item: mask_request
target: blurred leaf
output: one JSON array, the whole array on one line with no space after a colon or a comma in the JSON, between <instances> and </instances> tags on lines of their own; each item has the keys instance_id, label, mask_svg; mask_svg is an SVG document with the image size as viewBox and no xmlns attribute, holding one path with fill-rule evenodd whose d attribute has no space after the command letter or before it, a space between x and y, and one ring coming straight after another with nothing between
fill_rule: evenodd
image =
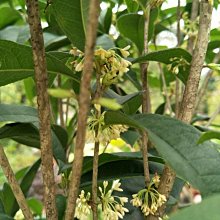
<instances>
[{"instance_id":1,"label":"blurred leaf","mask_svg":"<svg viewBox=\"0 0 220 220\"><path fill-rule=\"evenodd\" d=\"M67 36L73 45L75 46L82 51L84 50L86 31L86 25L88 14L89 0L55 0L51 6L52 10L53 13L56 19L58 24L63 31Z\"/></svg>"},{"instance_id":2,"label":"blurred leaf","mask_svg":"<svg viewBox=\"0 0 220 220\"><path fill-rule=\"evenodd\" d=\"M11 105L5 104L0 104L0 122L9 122L7 121L22 122L24 123L29 122L39 122L37 110L34 108L26 106L17 105L9 104Z\"/></svg>"},{"instance_id":3,"label":"blurred leaf","mask_svg":"<svg viewBox=\"0 0 220 220\"><path fill-rule=\"evenodd\" d=\"M73 91L59 88L52 88L54 89L49 89L47 90L49 94L50 95L56 98L64 99L67 98L73 98L75 97L75 93Z\"/></svg>"},{"instance_id":4,"label":"blurred leaf","mask_svg":"<svg viewBox=\"0 0 220 220\"><path fill-rule=\"evenodd\" d=\"M194 187L198 188L203 195L211 194L220 191L220 171L218 168L220 165L220 154L215 144L209 141L204 144L197 145L197 141L201 133L191 125L188 125L176 119L165 116L149 114L150 115L143 114L135 115L133 118L119 112L107 112L105 115L105 124L125 124L147 131L150 139L160 154L176 172L178 176L190 182Z\"/></svg>"},{"instance_id":5,"label":"blurred leaf","mask_svg":"<svg viewBox=\"0 0 220 220\"><path fill-rule=\"evenodd\" d=\"M186 208L179 211L169 217L170 220L187 220L191 219L200 220L218 220L219 218L219 207L220 195L218 194L205 199L199 204L190 206L189 208Z\"/></svg>"},{"instance_id":6,"label":"blurred leaf","mask_svg":"<svg viewBox=\"0 0 220 220\"><path fill-rule=\"evenodd\" d=\"M4 54L4 56L0 56L0 86L6 85L31 76L34 76L34 68L32 56L32 51L31 47L30 47L12 42L3 40L0 40L0 54ZM48 74L63 74L71 78L77 82L78 86L79 86L79 81L74 75L72 71L68 68L63 63L53 56L49 54L46 55L47 60L47 64Z\"/></svg>"},{"instance_id":7,"label":"blurred leaf","mask_svg":"<svg viewBox=\"0 0 220 220\"><path fill-rule=\"evenodd\" d=\"M122 105L119 104L116 100L117 99L103 98L104 97L97 99L99 100L94 100L95 105L96 104L100 104L102 106L112 110L118 110L122 108Z\"/></svg>"},{"instance_id":8,"label":"blurred leaf","mask_svg":"<svg viewBox=\"0 0 220 220\"><path fill-rule=\"evenodd\" d=\"M27 202L28 204L28 205L34 214L40 216L42 215L43 206L42 202L35 198L28 198Z\"/></svg>"},{"instance_id":9,"label":"blurred leaf","mask_svg":"<svg viewBox=\"0 0 220 220\"><path fill-rule=\"evenodd\" d=\"M5 214L0 213L0 219L3 220L15 220L13 218Z\"/></svg>"},{"instance_id":10,"label":"blurred leaf","mask_svg":"<svg viewBox=\"0 0 220 220\"><path fill-rule=\"evenodd\" d=\"M213 63L209 63L208 65L207 63L207 67L211 69L216 71L220 71L220 64ZM220 43L220 42L219 41L219 43Z\"/></svg>"},{"instance_id":11,"label":"blurred leaf","mask_svg":"<svg viewBox=\"0 0 220 220\"><path fill-rule=\"evenodd\" d=\"M34 79L31 77L27 77L29 78L26 78L23 80L25 92L25 94L30 103L33 103L33 99L36 95L36 91Z\"/></svg>"},{"instance_id":12,"label":"blurred leaf","mask_svg":"<svg viewBox=\"0 0 220 220\"><path fill-rule=\"evenodd\" d=\"M3 28L14 23L20 19L22 18L18 11L17 11L14 9L10 7L4 7L0 8L0 29L4 29Z\"/></svg>"},{"instance_id":13,"label":"blurred leaf","mask_svg":"<svg viewBox=\"0 0 220 220\"><path fill-rule=\"evenodd\" d=\"M129 130L125 132L124 131L121 135L121 138L127 143L131 145L133 148L133 146L140 137L140 135L137 131Z\"/></svg>"},{"instance_id":14,"label":"blurred leaf","mask_svg":"<svg viewBox=\"0 0 220 220\"><path fill-rule=\"evenodd\" d=\"M208 140L212 139L216 139L220 140L220 132L214 131L210 131L203 133L200 137L198 141L198 144L200 144Z\"/></svg>"},{"instance_id":15,"label":"blurred leaf","mask_svg":"<svg viewBox=\"0 0 220 220\"><path fill-rule=\"evenodd\" d=\"M127 4L127 9L129 13L134 13L138 11L139 5L136 1L130 0L125 0L126 6Z\"/></svg>"},{"instance_id":16,"label":"blurred leaf","mask_svg":"<svg viewBox=\"0 0 220 220\"><path fill-rule=\"evenodd\" d=\"M96 45L100 47L101 47L106 50L111 49L109 48L114 48L115 46L113 39L108 35L106 34L104 34L102 35L98 37L97 36Z\"/></svg>"},{"instance_id":17,"label":"blurred leaf","mask_svg":"<svg viewBox=\"0 0 220 220\"><path fill-rule=\"evenodd\" d=\"M112 22L112 8L106 8L108 9L101 10L99 18L99 30L100 30L104 33L108 34L109 32L110 27Z\"/></svg>"},{"instance_id":18,"label":"blurred leaf","mask_svg":"<svg viewBox=\"0 0 220 220\"><path fill-rule=\"evenodd\" d=\"M58 212L58 220L63 220L63 216L65 215L66 201L66 197L65 197L62 195L58 194L57 196L56 194L56 204Z\"/></svg>"}]
</instances>

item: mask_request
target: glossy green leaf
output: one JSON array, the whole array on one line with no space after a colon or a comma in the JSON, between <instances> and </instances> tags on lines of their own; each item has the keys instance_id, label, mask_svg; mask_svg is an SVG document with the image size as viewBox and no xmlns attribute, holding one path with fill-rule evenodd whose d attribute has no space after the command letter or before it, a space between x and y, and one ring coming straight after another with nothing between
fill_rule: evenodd
<instances>
[{"instance_id":1,"label":"glossy green leaf","mask_svg":"<svg viewBox=\"0 0 220 220\"><path fill-rule=\"evenodd\" d=\"M100 104L102 106L107 108L111 110L118 110L122 108L122 105L119 104L116 100L117 99L103 98L104 97L100 98L99 99L94 101L95 104Z\"/></svg>"},{"instance_id":2,"label":"glossy green leaf","mask_svg":"<svg viewBox=\"0 0 220 220\"><path fill-rule=\"evenodd\" d=\"M144 19L143 15L135 14L127 14L120 16L118 20L117 21L117 26L121 34L125 37L129 39L133 42L135 43L140 52L143 51L144 45Z\"/></svg>"},{"instance_id":3,"label":"glossy green leaf","mask_svg":"<svg viewBox=\"0 0 220 220\"><path fill-rule=\"evenodd\" d=\"M1 29L16 22L17 20L21 19L21 14L20 16L19 12L14 9L10 7L4 7L0 8L0 29Z\"/></svg>"},{"instance_id":4,"label":"glossy green leaf","mask_svg":"<svg viewBox=\"0 0 220 220\"><path fill-rule=\"evenodd\" d=\"M203 133L200 137L198 141L198 144L200 144L208 140L212 139L216 139L220 140L220 132L216 131L210 131Z\"/></svg>"},{"instance_id":5,"label":"glossy green leaf","mask_svg":"<svg viewBox=\"0 0 220 220\"><path fill-rule=\"evenodd\" d=\"M194 205L188 208L185 208L177 212L169 217L170 220L190 220L188 219L197 220L218 220L219 218L219 207L220 195L218 194L217 194L203 200L200 204Z\"/></svg>"},{"instance_id":6,"label":"glossy green leaf","mask_svg":"<svg viewBox=\"0 0 220 220\"><path fill-rule=\"evenodd\" d=\"M189 64L191 62L192 56L185 50L181 48L172 48L170 49L163 50L152 52L150 53L145 56L140 57L132 61L134 63L142 63L146 61L153 61L160 62L166 64L171 64L172 62L172 58L182 58L186 60ZM183 68L181 67L179 68L179 72L176 76L184 83L186 83L188 77L189 71L190 66L188 65ZM173 74L172 72L171 74Z\"/></svg>"},{"instance_id":7,"label":"glossy green leaf","mask_svg":"<svg viewBox=\"0 0 220 220\"><path fill-rule=\"evenodd\" d=\"M99 31L103 31L101 32L108 34L109 32L110 27L112 22L112 8L106 8L108 9L101 10L99 18Z\"/></svg>"},{"instance_id":8,"label":"glossy green leaf","mask_svg":"<svg viewBox=\"0 0 220 220\"><path fill-rule=\"evenodd\" d=\"M116 47L115 46L113 39L109 36L110 35L104 34L102 35L98 37L97 36L96 45L97 47L101 47L106 50Z\"/></svg>"},{"instance_id":9,"label":"glossy green leaf","mask_svg":"<svg viewBox=\"0 0 220 220\"><path fill-rule=\"evenodd\" d=\"M89 1L87 0L55 0L51 6L52 10L53 13L56 19L58 24L62 30L66 35L74 46L83 51L84 50L86 31L86 23L88 15L88 13Z\"/></svg>"},{"instance_id":10,"label":"glossy green leaf","mask_svg":"<svg viewBox=\"0 0 220 220\"><path fill-rule=\"evenodd\" d=\"M34 68L32 56L32 52L31 47L23 45L18 44L10 41L0 40L0 54L4 54L4 56L0 56L0 86L6 85L31 76L34 76ZM73 72L54 56L47 54L46 56L47 60L47 64L48 74L52 74L54 75L59 74L63 74L71 78L77 82L77 84L79 84L79 80L74 76Z\"/></svg>"},{"instance_id":11,"label":"glossy green leaf","mask_svg":"<svg viewBox=\"0 0 220 220\"><path fill-rule=\"evenodd\" d=\"M7 124L1 128L0 129L0 139L8 138L12 139L17 142L28 146L34 147L39 149L40 147L39 133L38 129L38 125L34 125L30 123L10 123L12 124ZM66 161L65 150L67 143L67 135L64 129L56 125L57 126L53 126L52 131L52 144L54 157L58 160L60 160L64 162ZM56 134L58 131L62 133L57 136ZM61 142L59 138L64 138Z\"/></svg>"},{"instance_id":12,"label":"glossy green leaf","mask_svg":"<svg viewBox=\"0 0 220 220\"><path fill-rule=\"evenodd\" d=\"M176 172L177 175L190 182L194 186L200 190L203 195L211 194L216 192L220 192L220 171L218 168L220 165L220 154L215 144L209 141L198 145L197 141L201 133L191 125L188 125L180 121L166 116L149 114L150 115L141 114L131 117L128 116L119 112L107 112L105 115L105 122L108 124L126 124L147 131L150 139L160 154Z\"/></svg>"}]
</instances>

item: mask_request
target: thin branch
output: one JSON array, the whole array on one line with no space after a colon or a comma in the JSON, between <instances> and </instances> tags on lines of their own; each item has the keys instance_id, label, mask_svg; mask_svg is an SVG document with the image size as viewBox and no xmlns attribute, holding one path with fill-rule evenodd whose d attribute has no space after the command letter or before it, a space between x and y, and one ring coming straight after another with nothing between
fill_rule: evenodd
<instances>
[{"instance_id":1,"label":"thin branch","mask_svg":"<svg viewBox=\"0 0 220 220\"><path fill-rule=\"evenodd\" d=\"M74 150L74 161L72 167L72 177L71 179L67 204L65 215L65 220L72 220L74 217L76 205L76 201L78 194L78 192L82 170L83 158L83 152L85 143L85 139L87 120L87 114L89 109L90 101L90 83L92 75L93 69L93 64L94 48L96 40L96 35L98 23L99 8L99 4L100 4L99 0L91 0L90 3L89 15L87 29L87 34L85 50L85 59L80 89L79 102L79 107L78 122L77 129L76 142Z\"/></svg>"},{"instance_id":2,"label":"thin branch","mask_svg":"<svg viewBox=\"0 0 220 220\"><path fill-rule=\"evenodd\" d=\"M199 106L206 92L208 85L209 81L211 78L213 74L213 70L209 70L209 71L205 77L205 78L199 90L196 104L195 109L196 111ZM218 63L220 60L220 50L216 55L213 61L213 63Z\"/></svg>"},{"instance_id":3,"label":"thin branch","mask_svg":"<svg viewBox=\"0 0 220 220\"><path fill-rule=\"evenodd\" d=\"M207 0L202 0L200 7L200 18L198 38L196 44L193 54L192 60L191 62L190 73L187 81L181 106L181 111L179 117L179 119L187 123L190 123L194 110L196 102L196 98L199 84L200 76L203 65L208 44L209 35L209 31L211 22L212 7ZM161 179L158 190L162 194L168 198L172 189L176 176L173 170L169 166L165 165L165 167ZM163 216L166 206L164 205L159 208L159 216Z\"/></svg>"},{"instance_id":4,"label":"thin branch","mask_svg":"<svg viewBox=\"0 0 220 220\"><path fill-rule=\"evenodd\" d=\"M192 3L191 11L191 15L190 19L192 22L195 21L198 15L199 7L199 1L201 0L193 0ZM191 36L188 41L187 50L188 51L192 54L194 47L196 38L195 36Z\"/></svg>"},{"instance_id":5,"label":"thin branch","mask_svg":"<svg viewBox=\"0 0 220 220\"><path fill-rule=\"evenodd\" d=\"M178 78L176 76L175 92L175 114L176 118L178 117L180 109L179 102L180 104L180 82ZM181 17L180 4L180 0L178 0L177 13L177 37L178 47L180 46L181 42L181 38L180 21Z\"/></svg>"},{"instance_id":6,"label":"thin branch","mask_svg":"<svg viewBox=\"0 0 220 220\"><path fill-rule=\"evenodd\" d=\"M57 220L57 214L55 198L55 186L53 164L53 155L51 141L50 107L49 98L47 91L48 80L47 73L45 53L43 38L41 23L39 12L38 1L36 0L26 0L28 19L29 24L30 28L34 64L36 85L37 89L37 100L38 106L39 126L40 140L41 150L41 157L42 163L41 168L43 177L44 187L44 202L46 214L48 220Z\"/></svg>"},{"instance_id":7,"label":"thin branch","mask_svg":"<svg viewBox=\"0 0 220 220\"><path fill-rule=\"evenodd\" d=\"M62 127L65 127L64 116L63 107L63 103L62 99L58 99L58 106L59 110L60 124ZM58 75L58 80L57 78L58 82L58 87L61 87L61 77L62 76Z\"/></svg>"},{"instance_id":8,"label":"thin branch","mask_svg":"<svg viewBox=\"0 0 220 220\"><path fill-rule=\"evenodd\" d=\"M0 146L0 164L3 171L13 192L14 195L23 214L25 218L26 219L34 220L32 219L34 219L31 212L25 199L25 197L17 181L12 169L6 156L4 150L2 146Z\"/></svg>"},{"instance_id":9,"label":"thin branch","mask_svg":"<svg viewBox=\"0 0 220 220\"><path fill-rule=\"evenodd\" d=\"M212 121L213 122L220 112L220 104L216 109L215 111L211 116L209 120L205 126L207 127L211 125Z\"/></svg>"},{"instance_id":10,"label":"thin branch","mask_svg":"<svg viewBox=\"0 0 220 220\"><path fill-rule=\"evenodd\" d=\"M150 99L148 82L147 71L149 63L147 62L142 64L141 63L141 68L142 88L143 92L142 105L142 113L147 113L151 112ZM148 159L148 136L146 132L143 132L142 135L142 148L143 164L144 170L145 182L146 186L149 184L150 180L149 168ZM144 21L144 48L143 55L146 55L148 52L148 32L149 26L150 10L150 6L144 10L145 23Z\"/></svg>"}]
</instances>

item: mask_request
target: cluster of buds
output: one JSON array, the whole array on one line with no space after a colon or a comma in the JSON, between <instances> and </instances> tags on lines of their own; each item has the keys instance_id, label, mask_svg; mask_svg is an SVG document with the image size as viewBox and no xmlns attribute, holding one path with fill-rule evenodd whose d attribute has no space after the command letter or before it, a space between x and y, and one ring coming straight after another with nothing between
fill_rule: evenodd
<instances>
[{"instance_id":1,"label":"cluster of buds","mask_svg":"<svg viewBox=\"0 0 220 220\"><path fill-rule=\"evenodd\" d=\"M104 116L105 112L104 112L97 118L95 114L93 112L88 118L88 124L87 141L96 142L98 142L104 144L104 145L108 143L112 140L114 140L118 138L120 138L120 133L125 132L128 128L127 126L123 125L105 125L104 118ZM98 131L96 136L95 134L95 129L98 125Z\"/></svg>"},{"instance_id":2,"label":"cluster of buds","mask_svg":"<svg viewBox=\"0 0 220 220\"><path fill-rule=\"evenodd\" d=\"M170 58L170 60L172 63L167 66L168 68L168 70L177 75L179 73L179 69L182 68L183 68L184 72L186 69L186 67L190 65L188 61L187 61L182 57L173 57L175 58Z\"/></svg>"},{"instance_id":3,"label":"cluster of buds","mask_svg":"<svg viewBox=\"0 0 220 220\"><path fill-rule=\"evenodd\" d=\"M106 87L110 86L112 84L116 84L121 78L129 69L128 68L131 64L132 63L125 59L123 59L130 55L129 54L128 49L131 47L129 46L126 47L122 49L118 48L106 50L102 48L96 49L94 53L94 67L96 74L100 74L101 82L102 85ZM79 72L83 70L84 62L84 53L80 51L76 48L74 48L70 50L70 55L71 53L74 57L74 61L71 63L76 71ZM115 49L119 50L122 56L116 53Z\"/></svg>"},{"instance_id":4,"label":"cluster of buds","mask_svg":"<svg viewBox=\"0 0 220 220\"><path fill-rule=\"evenodd\" d=\"M123 197L115 196L113 194L114 191L124 191L122 190L124 189L120 188L121 182L120 184L119 180L114 180L112 186L108 191L107 189L108 185L108 181L104 181L103 184L103 188L101 187L99 187L100 196L101 206L103 213L104 218L105 216L105 220L117 220L120 218L122 219L126 212L130 212L129 211L128 209L124 207L125 203L129 202L127 197Z\"/></svg>"},{"instance_id":5,"label":"cluster of buds","mask_svg":"<svg viewBox=\"0 0 220 220\"><path fill-rule=\"evenodd\" d=\"M158 7L166 0L152 0L148 3L150 4L150 8Z\"/></svg>"},{"instance_id":6,"label":"cluster of buds","mask_svg":"<svg viewBox=\"0 0 220 220\"><path fill-rule=\"evenodd\" d=\"M188 12L185 12L182 16L182 17L184 21L184 27L183 32L190 37L194 37L197 36L199 27L199 20L198 18L194 20L191 20L189 17Z\"/></svg>"},{"instance_id":7,"label":"cluster of buds","mask_svg":"<svg viewBox=\"0 0 220 220\"><path fill-rule=\"evenodd\" d=\"M157 190L159 182L160 182L160 178L156 173L155 175L152 179L147 189L143 189L141 190L136 194L132 195L133 199L131 201L132 205L136 207L140 207L142 212L145 216L151 215L155 215L155 214L160 206L161 207L166 201L166 197L158 192Z\"/></svg>"},{"instance_id":8,"label":"cluster of buds","mask_svg":"<svg viewBox=\"0 0 220 220\"><path fill-rule=\"evenodd\" d=\"M78 198L77 199L76 204L75 217L80 220L84 220L88 219L88 217L91 213L91 206L89 205L90 199L91 196L89 192L88 192L86 196L84 190L82 190Z\"/></svg>"}]
</instances>

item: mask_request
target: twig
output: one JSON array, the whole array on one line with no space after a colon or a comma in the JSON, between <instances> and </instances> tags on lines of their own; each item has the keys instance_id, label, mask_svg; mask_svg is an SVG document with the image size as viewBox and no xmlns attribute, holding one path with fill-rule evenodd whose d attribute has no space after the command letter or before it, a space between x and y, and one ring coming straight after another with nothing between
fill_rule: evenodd
<instances>
[{"instance_id":1,"label":"twig","mask_svg":"<svg viewBox=\"0 0 220 220\"><path fill-rule=\"evenodd\" d=\"M193 0L192 3L191 11L191 15L190 19L192 22L195 21L198 15L199 7L199 0ZM188 52L192 54L194 47L196 38L195 36L191 36L188 40L187 49Z\"/></svg>"},{"instance_id":2,"label":"twig","mask_svg":"<svg viewBox=\"0 0 220 220\"><path fill-rule=\"evenodd\" d=\"M147 113L151 112L150 99L148 81L147 76L148 62L141 64L141 68L142 88L143 92L142 105L142 113ZM149 184L150 180L149 168L148 159L148 136L146 132L143 132L142 135L142 148L143 164L144 170L145 182L146 186ZM146 55L148 52L148 32L149 26L150 10L150 6L149 6L142 10L144 10L144 16L145 20L144 25L144 48L143 55Z\"/></svg>"},{"instance_id":3,"label":"twig","mask_svg":"<svg viewBox=\"0 0 220 220\"><path fill-rule=\"evenodd\" d=\"M180 109L179 102L180 104L180 82L178 78L176 76L175 92L175 114L176 118L178 117ZM177 35L178 47L179 47L181 43L181 39L180 22L181 17L180 4L180 0L178 0L177 13Z\"/></svg>"},{"instance_id":4,"label":"twig","mask_svg":"<svg viewBox=\"0 0 220 220\"><path fill-rule=\"evenodd\" d=\"M50 108L49 97L47 91L47 87L48 83L47 74L45 52L43 38L42 30L39 12L38 1L36 0L26 0L28 19L29 24L30 28L34 64L36 85L37 89L37 101L38 105L39 127L40 138L41 152L41 157L42 163L41 168L43 177L44 187L44 202L46 214L48 220L57 220L57 214L55 198L55 186L53 164L53 156L51 142L51 135L50 112Z\"/></svg>"},{"instance_id":5,"label":"twig","mask_svg":"<svg viewBox=\"0 0 220 220\"><path fill-rule=\"evenodd\" d=\"M210 126L211 124L220 112L220 104L215 111L211 116L209 120L205 126L206 127Z\"/></svg>"},{"instance_id":6,"label":"twig","mask_svg":"<svg viewBox=\"0 0 220 220\"><path fill-rule=\"evenodd\" d=\"M34 219L31 212L25 199L25 197L17 181L12 169L6 156L4 150L2 146L0 146L0 164L3 171L13 192L14 195L23 214L26 220L27 219L32 220Z\"/></svg>"},{"instance_id":7,"label":"twig","mask_svg":"<svg viewBox=\"0 0 220 220\"><path fill-rule=\"evenodd\" d=\"M213 70L209 70L209 71L206 76L199 90L196 104L195 109L196 111L199 106L206 92L208 85L209 81L211 78L213 74ZM220 50L216 55L213 60L213 63L218 63L220 60Z\"/></svg>"},{"instance_id":8,"label":"twig","mask_svg":"<svg viewBox=\"0 0 220 220\"><path fill-rule=\"evenodd\" d=\"M200 8L200 18L198 38L196 44L193 54L192 60L191 62L190 73L187 81L181 106L181 111L179 117L183 122L190 123L194 110L199 83L201 71L202 70L206 52L208 44L209 32L210 25L211 21L212 8L210 4L206 0L202 0ZM165 165L165 167L161 179L158 190L160 193L164 195L168 198L172 189L176 176L173 170L169 166ZM166 205L162 205L159 209L158 215L162 217L165 211Z\"/></svg>"},{"instance_id":9,"label":"twig","mask_svg":"<svg viewBox=\"0 0 220 220\"><path fill-rule=\"evenodd\" d=\"M59 110L60 124L62 127L65 127L64 116L63 107L63 103L62 99L58 99L58 106ZM58 87L61 87L61 77L62 76L58 75Z\"/></svg>"},{"instance_id":10,"label":"twig","mask_svg":"<svg viewBox=\"0 0 220 220\"><path fill-rule=\"evenodd\" d=\"M78 122L77 129L76 142L74 150L74 161L72 167L72 176L70 184L69 192L65 214L65 220L72 220L74 217L76 205L76 200L78 195L78 191L79 187L82 170L83 158L83 152L85 143L85 139L87 120L87 114L89 109L90 101L90 83L92 75L93 69L93 64L94 48L96 40L96 35L98 23L99 7L99 0L91 0L90 3L89 15L87 29L87 34L85 50L85 59L80 89L79 100L79 107Z\"/></svg>"}]
</instances>

